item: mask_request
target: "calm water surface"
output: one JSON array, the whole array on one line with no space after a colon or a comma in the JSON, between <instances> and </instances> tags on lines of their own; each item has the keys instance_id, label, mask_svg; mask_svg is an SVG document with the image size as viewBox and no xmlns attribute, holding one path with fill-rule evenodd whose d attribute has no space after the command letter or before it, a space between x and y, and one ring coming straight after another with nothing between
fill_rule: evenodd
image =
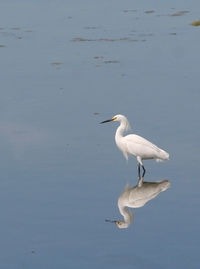
<instances>
[{"instance_id":1,"label":"calm water surface","mask_svg":"<svg viewBox=\"0 0 200 269\"><path fill-rule=\"evenodd\" d=\"M199 107L200 94L199 87L199 61L200 27L194 27L189 24L199 19L200 1L185 1L118 1L62 1L14 1L1 1L0 8L0 71L1 75L0 122L0 167L1 171L0 190L0 210L1 214L0 235L0 267L6 269L30 268L138 268L170 268L199 269L200 221L199 208L200 204L199 153L200 144ZM114 140L114 134L117 124L100 125L99 122L119 113L125 114L130 121L133 131L147 138L170 152L170 161L166 163L144 162L147 169L146 181L169 179L172 187L141 208L134 210L134 221L128 229L120 230L112 224L104 222L107 218L121 219L117 206L117 199L127 183L136 184L136 161L132 158L127 163L116 147Z\"/></svg>"}]
</instances>

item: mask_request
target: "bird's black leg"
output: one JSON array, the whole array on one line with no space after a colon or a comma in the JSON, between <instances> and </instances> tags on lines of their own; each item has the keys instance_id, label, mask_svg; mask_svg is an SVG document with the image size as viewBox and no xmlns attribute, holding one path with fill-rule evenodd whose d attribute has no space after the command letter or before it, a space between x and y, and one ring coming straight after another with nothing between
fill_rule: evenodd
<instances>
[{"instance_id":1,"label":"bird's black leg","mask_svg":"<svg viewBox=\"0 0 200 269\"><path fill-rule=\"evenodd\" d=\"M138 181L137 186L140 187L141 187L143 183L143 178L144 172L143 170L143 174L141 178L140 167L140 163L138 163ZM142 165L142 167L143 167L143 166ZM144 171L144 168L143 169Z\"/></svg>"},{"instance_id":2,"label":"bird's black leg","mask_svg":"<svg viewBox=\"0 0 200 269\"><path fill-rule=\"evenodd\" d=\"M138 178L140 179L141 176L140 171L140 163L138 163Z\"/></svg>"},{"instance_id":3,"label":"bird's black leg","mask_svg":"<svg viewBox=\"0 0 200 269\"><path fill-rule=\"evenodd\" d=\"M144 174L145 176L146 171L143 165L142 164L143 171L142 178L144 178Z\"/></svg>"}]
</instances>

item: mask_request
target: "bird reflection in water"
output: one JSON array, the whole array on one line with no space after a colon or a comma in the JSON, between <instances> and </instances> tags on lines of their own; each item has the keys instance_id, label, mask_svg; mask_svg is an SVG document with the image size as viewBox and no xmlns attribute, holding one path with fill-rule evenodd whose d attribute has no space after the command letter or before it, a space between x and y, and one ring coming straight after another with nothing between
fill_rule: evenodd
<instances>
[{"instance_id":1,"label":"bird reflection in water","mask_svg":"<svg viewBox=\"0 0 200 269\"><path fill-rule=\"evenodd\" d=\"M124 218L124 221L110 220L107 219L106 222L109 222L114 223L120 228L128 228L131 223L133 220L133 212L129 211L127 207L134 208L138 208L144 206L146 203L154 198L160 193L166 190L170 187L170 182L167 180L161 180L163 181L153 182L143 182L140 186L140 183L133 187L130 187L128 184L125 189L118 199L118 207L121 214Z\"/></svg>"}]
</instances>

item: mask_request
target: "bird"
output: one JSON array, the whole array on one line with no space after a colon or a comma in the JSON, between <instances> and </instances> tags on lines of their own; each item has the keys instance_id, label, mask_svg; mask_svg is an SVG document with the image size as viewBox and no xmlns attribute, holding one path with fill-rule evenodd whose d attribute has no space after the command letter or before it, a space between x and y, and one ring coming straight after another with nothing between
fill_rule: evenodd
<instances>
[{"instance_id":1,"label":"bird","mask_svg":"<svg viewBox=\"0 0 200 269\"><path fill-rule=\"evenodd\" d=\"M140 187L137 185L131 188L128 184L125 188L125 189L118 199L118 207L121 215L124 217L124 221L106 219L105 221L108 222L114 223L116 224L118 228L128 228L132 222L133 220L133 212L129 211L128 208L137 208L142 207L149 201L155 198L159 193L164 191L168 189L170 186L170 181L168 180L161 180L163 181L153 182L143 182L142 186Z\"/></svg>"},{"instance_id":2,"label":"bird","mask_svg":"<svg viewBox=\"0 0 200 269\"><path fill-rule=\"evenodd\" d=\"M142 177L143 179L146 171L146 170L143 164L143 160L152 159L156 159L157 161L168 160L169 158L169 153L168 153L151 142L144 138L138 135L134 134L129 134L125 136L124 137L124 132L129 130L130 129L130 125L128 119L123 115L119 114L117 115L116 115L110 119L100 122L101 124L113 121L116 121L120 123L120 124L116 131L115 137L115 141L117 146L122 152L125 158L128 160L129 155L133 155L137 159L138 167L138 176L139 180L141 177L140 170L140 166L142 167L143 171Z\"/></svg>"}]
</instances>

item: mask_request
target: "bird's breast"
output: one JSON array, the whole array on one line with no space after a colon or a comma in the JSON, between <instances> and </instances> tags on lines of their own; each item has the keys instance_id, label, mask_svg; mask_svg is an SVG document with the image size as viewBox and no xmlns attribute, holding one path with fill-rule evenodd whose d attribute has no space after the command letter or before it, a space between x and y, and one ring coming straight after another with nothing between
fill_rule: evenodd
<instances>
[{"instance_id":1,"label":"bird's breast","mask_svg":"<svg viewBox=\"0 0 200 269\"><path fill-rule=\"evenodd\" d=\"M117 138L119 137L115 137L115 141L117 146L122 152L125 158L128 160L128 151L126 143L123 138L124 137Z\"/></svg>"}]
</instances>

